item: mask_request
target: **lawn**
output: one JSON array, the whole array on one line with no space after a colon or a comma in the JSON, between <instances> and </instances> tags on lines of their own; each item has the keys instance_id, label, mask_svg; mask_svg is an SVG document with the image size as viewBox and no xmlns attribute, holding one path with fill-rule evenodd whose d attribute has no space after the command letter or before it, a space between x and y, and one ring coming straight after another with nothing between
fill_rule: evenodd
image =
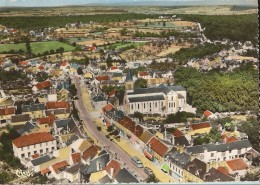
<instances>
[{"instance_id":1,"label":"lawn","mask_svg":"<svg viewBox=\"0 0 260 185\"><path fill-rule=\"evenodd\" d=\"M42 53L46 51L50 51L52 48L55 52L55 50L61 47L63 47L65 51L71 51L75 48L74 47L65 43L60 42L56 41L50 41L46 42L31 42L30 44L32 49L32 53L39 54L37 53ZM0 47L0 52L7 52L11 50L18 51L21 49L24 51L26 51L25 43L20 43L18 44L1 44Z\"/></svg>"},{"instance_id":2,"label":"lawn","mask_svg":"<svg viewBox=\"0 0 260 185\"><path fill-rule=\"evenodd\" d=\"M112 47L117 50L126 48L130 46L134 46L134 48L141 46L147 43L143 42L128 42L124 43L122 42L118 42L120 43L115 43L108 46L109 47L107 48Z\"/></svg>"}]
</instances>

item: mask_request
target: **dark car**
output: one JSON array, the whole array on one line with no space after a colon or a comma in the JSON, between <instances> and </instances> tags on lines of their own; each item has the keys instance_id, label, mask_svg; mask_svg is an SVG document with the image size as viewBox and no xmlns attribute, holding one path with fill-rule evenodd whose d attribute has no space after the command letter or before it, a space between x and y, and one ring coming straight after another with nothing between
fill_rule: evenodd
<instances>
[{"instance_id":1,"label":"dark car","mask_svg":"<svg viewBox=\"0 0 260 185\"><path fill-rule=\"evenodd\" d=\"M148 167L145 167L144 170L145 173L149 176L154 174L152 170Z\"/></svg>"}]
</instances>

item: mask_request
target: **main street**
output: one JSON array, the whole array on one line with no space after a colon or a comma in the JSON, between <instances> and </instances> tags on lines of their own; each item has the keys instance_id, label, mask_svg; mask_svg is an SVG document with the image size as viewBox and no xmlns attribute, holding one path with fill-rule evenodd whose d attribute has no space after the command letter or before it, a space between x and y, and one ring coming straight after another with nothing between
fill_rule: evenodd
<instances>
[{"instance_id":1,"label":"main street","mask_svg":"<svg viewBox=\"0 0 260 185\"><path fill-rule=\"evenodd\" d=\"M79 112L80 117L87 129L93 137L95 137L100 144L105 147L108 147L110 151L111 152L116 154L117 158L118 159L129 168L131 172L132 172L137 176L139 180L145 180L148 176L144 172L143 168L137 168L131 161L131 156L130 156L112 141L109 140L111 139L107 139L105 135L100 131L97 130L97 126L94 122L93 117L90 113L86 108L84 104L83 99L81 95L81 90L80 81L77 76L74 79L77 90L79 95L78 97L79 99L75 101L75 105Z\"/></svg>"}]
</instances>

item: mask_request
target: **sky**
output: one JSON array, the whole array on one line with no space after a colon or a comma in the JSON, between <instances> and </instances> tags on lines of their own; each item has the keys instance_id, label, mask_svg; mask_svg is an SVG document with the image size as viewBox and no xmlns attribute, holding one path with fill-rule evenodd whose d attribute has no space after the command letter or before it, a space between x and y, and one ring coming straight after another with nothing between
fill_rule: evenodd
<instances>
[{"instance_id":1,"label":"sky","mask_svg":"<svg viewBox=\"0 0 260 185\"><path fill-rule=\"evenodd\" d=\"M143 4L148 5L148 4L159 5L191 5L228 5L232 4L232 5L236 4L241 5L256 5L258 4L257 0L0 0L0 7L10 7L14 6L33 7L56 6L78 5L97 4L113 5L117 4L132 5L139 5Z\"/></svg>"}]
</instances>

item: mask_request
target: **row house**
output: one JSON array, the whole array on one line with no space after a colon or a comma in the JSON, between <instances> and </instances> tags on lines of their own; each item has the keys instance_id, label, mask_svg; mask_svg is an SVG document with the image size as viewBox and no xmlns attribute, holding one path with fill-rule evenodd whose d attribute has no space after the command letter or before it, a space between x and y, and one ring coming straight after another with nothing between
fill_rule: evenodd
<instances>
[{"instance_id":1,"label":"row house","mask_svg":"<svg viewBox=\"0 0 260 185\"><path fill-rule=\"evenodd\" d=\"M12 125L19 125L24 124L29 121L31 120L30 114L17 114L19 115L15 115L11 116L11 121Z\"/></svg>"},{"instance_id":2,"label":"row house","mask_svg":"<svg viewBox=\"0 0 260 185\"><path fill-rule=\"evenodd\" d=\"M35 119L43 117L45 108L45 104L43 103L38 103L40 104L23 105L22 106L22 113L25 114L29 114L32 119Z\"/></svg>"},{"instance_id":3,"label":"row house","mask_svg":"<svg viewBox=\"0 0 260 185\"><path fill-rule=\"evenodd\" d=\"M11 119L11 117L15 115L16 108L13 106L12 107L0 108L0 124L9 122Z\"/></svg>"},{"instance_id":4,"label":"row house","mask_svg":"<svg viewBox=\"0 0 260 185\"><path fill-rule=\"evenodd\" d=\"M175 179L176 179L180 182L184 181L183 180L184 171L184 167L189 163L191 159L190 155L185 152L181 152L181 151L174 147L166 154L166 160L169 167L169 175L170 175Z\"/></svg>"},{"instance_id":5,"label":"row house","mask_svg":"<svg viewBox=\"0 0 260 185\"><path fill-rule=\"evenodd\" d=\"M198 183L207 182L231 182L236 180L232 177L220 171L215 168L210 168L209 170L209 166L204 162L196 158L191 161L184 167L183 176L183 182L194 182Z\"/></svg>"},{"instance_id":6,"label":"row house","mask_svg":"<svg viewBox=\"0 0 260 185\"><path fill-rule=\"evenodd\" d=\"M234 159L239 157L243 157L246 153L247 152L252 149L251 143L247 140L240 140L240 141L228 143L208 144L194 146L188 147L185 149L187 153L207 163L224 161Z\"/></svg>"},{"instance_id":7,"label":"row house","mask_svg":"<svg viewBox=\"0 0 260 185\"><path fill-rule=\"evenodd\" d=\"M29 160L33 158L31 157L35 154L43 155L48 154L57 149L57 144L55 138L49 133L43 132L41 133L31 133L33 134L24 135L13 140L12 139L12 143L14 154L14 155L20 159L22 163L26 161L26 159Z\"/></svg>"}]
</instances>

